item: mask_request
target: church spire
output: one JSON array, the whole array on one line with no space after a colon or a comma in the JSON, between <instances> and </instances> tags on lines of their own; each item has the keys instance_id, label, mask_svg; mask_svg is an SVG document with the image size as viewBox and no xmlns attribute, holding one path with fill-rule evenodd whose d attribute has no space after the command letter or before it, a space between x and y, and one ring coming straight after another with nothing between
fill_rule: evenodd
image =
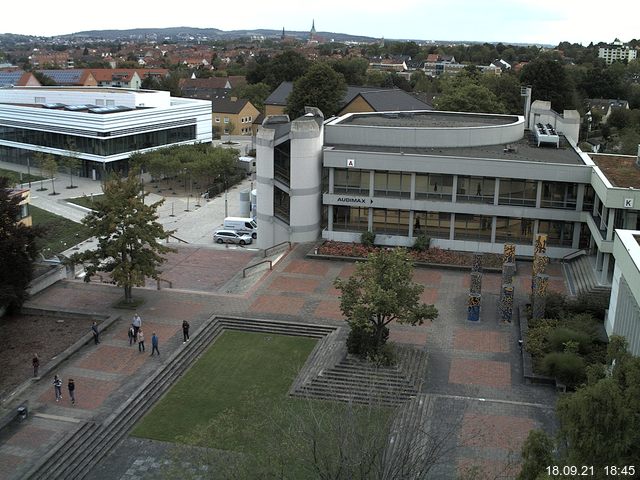
<instances>
[{"instance_id":1,"label":"church spire","mask_svg":"<svg viewBox=\"0 0 640 480\"><path fill-rule=\"evenodd\" d=\"M314 40L315 38L314 39L316 32L315 25L315 21L313 18L312 22L312 26L310 32L309 40Z\"/></svg>"}]
</instances>

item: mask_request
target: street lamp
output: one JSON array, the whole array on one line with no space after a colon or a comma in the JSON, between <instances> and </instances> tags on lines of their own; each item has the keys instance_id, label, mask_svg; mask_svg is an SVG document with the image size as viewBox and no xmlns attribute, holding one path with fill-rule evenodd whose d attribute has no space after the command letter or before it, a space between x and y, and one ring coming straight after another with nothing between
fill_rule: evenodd
<instances>
[{"instance_id":1,"label":"street lamp","mask_svg":"<svg viewBox=\"0 0 640 480\"><path fill-rule=\"evenodd\" d=\"M588 111L585 116L586 117L587 125L585 142L588 142L588 136L591 128L592 120L592 115L590 111Z\"/></svg>"}]
</instances>

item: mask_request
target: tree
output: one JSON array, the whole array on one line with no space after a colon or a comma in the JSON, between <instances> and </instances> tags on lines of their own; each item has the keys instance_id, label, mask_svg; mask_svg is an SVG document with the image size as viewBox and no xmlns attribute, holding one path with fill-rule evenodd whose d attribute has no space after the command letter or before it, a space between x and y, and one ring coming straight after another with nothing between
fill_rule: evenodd
<instances>
[{"instance_id":1,"label":"tree","mask_svg":"<svg viewBox=\"0 0 640 480\"><path fill-rule=\"evenodd\" d=\"M505 108L493 92L486 87L476 83L469 77L454 77L447 79L442 83L443 93L435 99L435 103L438 110L485 113L505 113Z\"/></svg>"},{"instance_id":2,"label":"tree","mask_svg":"<svg viewBox=\"0 0 640 480\"><path fill-rule=\"evenodd\" d=\"M61 161L64 166L67 170L70 180L70 185L66 188L70 189L77 188L77 187L73 185L73 177L74 171L78 170L82 164L81 160L77 156L76 149L74 144L69 143L67 146L67 150L71 152L68 156L62 157Z\"/></svg>"},{"instance_id":3,"label":"tree","mask_svg":"<svg viewBox=\"0 0 640 480\"><path fill-rule=\"evenodd\" d=\"M303 114L305 105L319 108L327 118L337 113L342 105L346 88L346 84L342 75L336 72L327 63L316 63L299 79L294 84L293 89L288 98L287 111L291 117L297 117Z\"/></svg>"},{"instance_id":4,"label":"tree","mask_svg":"<svg viewBox=\"0 0 640 480\"><path fill-rule=\"evenodd\" d=\"M383 250L369 255L366 261L357 264L355 273L346 281L338 278L334 281L335 287L341 291L340 308L351 328L352 334L360 335L367 334L364 340L370 342L370 351L361 353L370 354L379 354L386 341L388 330L387 325L393 321L404 324L420 325L426 320L432 320L438 316L438 311L434 306L418 302L424 286L412 282L413 266L404 249L398 248L393 250Z\"/></svg>"},{"instance_id":5,"label":"tree","mask_svg":"<svg viewBox=\"0 0 640 480\"><path fill-rule=\"evenodd\" d=\"M271 59L265 55L261 55L247 68L247 81L252 84L262 82L268 84L273 90L284 81L294 81L301 77L308 70L310 63L303 55L293 50L288 50L278 55Z\"/></svg>"},{"instance_id":6,"label":"tree","mask_svg":"<svg viewBox=\"0 0 640 480\"><path fill-rule=\"evenodd\" d=\"M233 95L239 98L248 99L259 111L264 112L264 102L271 92L271 88L265 83L259 82L261 83L243 85L234 90Z\"/></svg>"},{"instance_id":7,"label":"tree","mask_svg":"<svg viewBox=\"0 0 640 480\"><path fill-rule=\"evenodd\" d=\"M6 178L0 176L0 258L2 258L2 266L0 270L0 311L4 306L12 309L20 307L25 298L25 290L32 277L32 264L37 254L35 240L39 233L37 229L25 225L16 221L19 216L21 207L19 204L22 199L22 195L12 195L8 187L8 182Z\"/></svg>"},{"instance_id":8,"label":"tree","mask_svg":"<svg viewBox=\"0 0 640 480\"><path fill-rule=\"evenodd\" d=\"M45 156L41 165L41 167L45 174L51 179L52 187L53 192L48 195L57 195L55 188L55 177L58 171L58 164L55 159L51 156Z\"/></svg>"},{"instance_id":9,"label":"tree","mask_svg":"<svg viewBox=\"0 0 640 480\"><path fill-rule=\"evenodd\" d=\"M343 74L345 81L348 85L364 85L366 80L366 76L369 64L369 62L364 58L357 57L353 58L344 58L337 60L332 63L332 68L337 72Z\"/></svg>"},{"instance_id":10,"label":"tree","mask_svg":"<svg viewBox=\"0 0 640 480\"><path fill-rule=\"evenodd\" d=\"M165 200L147 206L144 202L144 195L140 195L141 187L136 176L132 174L125 179L112 175L103 188L104 194L103 198L94 202L94 210L83 219L83 223L92 229L98 241L98 248L74 255L72 261L85 264L87 282L99 271L109 272L116 284L124 289L125 302L132 303L132 287L144 285L147 277L158 279L161 273L158 268L165 260L162 255L174 250L160 243L173 232L164 230L163 226L156 221L158 217L156 210Z\"/></svg>"},{"instance_id":11,"label":"tree","mask_svg":"<svg viewBox=\"0 0 640 480\"><path fill-rule=\"evenodd\" d=\"M522 84L528 85L532 85L532 100L541 100L550 101L553 109L558 112L562 112L565 109L573 108L573 88L562 64L558 61L551 58L546 57L544 58L539 58L525 65L521 71L520 80Z\"/></svg>"},{"instance_id":12,"label":"tree","mask_svg":"<svg viewBox=\"0 0 640 480\"><path fill-rule=\"evenodd\" d=\"M554 444L552 439L548 437L544 431L538 430L532 430L529 434L522 448L522 453L523 463L521 471L516 480L536 480L540 474L545 473L545 467L555 464L552 453Z\"/></svg>"}]
</instances>

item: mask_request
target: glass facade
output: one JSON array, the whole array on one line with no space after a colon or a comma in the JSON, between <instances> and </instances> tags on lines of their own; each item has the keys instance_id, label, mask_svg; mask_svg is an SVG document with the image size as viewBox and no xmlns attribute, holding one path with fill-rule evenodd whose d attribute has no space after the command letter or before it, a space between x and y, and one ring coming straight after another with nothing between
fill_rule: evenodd
<instances>
[{"instance_id":1,"label":"glass facade","mask_svg":"<svg viewBox=\"0 0 640 480\"><path fill-rule=\"evenodd\" d=\"M291 144L289 140L287 140L274 148L274 178L288 186L290 183L290 148Z\"/></svg>"},{"instance_id":2,"label":"glass facade","mask_svg":"<svg viewBox=\"0 0 640 480\"><path fill-rule=\"evenodd\" d=\"M370 172L354 169L340 169L336 168L334 171L334 193L350 193L362 195L369 195L369 186Z\"/></svg>"},{"instance_id":3,"label":"glass facade","mask_svg":"<svg viewBox=\"0 0 640 480\"><path fill-rule=\"evenodd\" d=\"M466 239L491 242L492 218L489 216L455 213L454 240L462 240Z\"/></svg>"},{"instance_id":4,"label":"glass facade","mask_svg":"<svg viewBox=\"0 0 640 480\"><path fill-rule=\"evenodd\" d=\"M334 206L333 209L333 230L338 231L350 231L363 232L368 230L368 208L356 207Z\"/></svg>"},{"instance_id":5,"label":"glass facade","mask_svg":"<svg viewBox=\"0 0 640 480\"><path fill-rule=\"evenodd\" d=\"M499 205L507 205L530 206L535 207L536 203L537 181L533 180L512 179L506 178L500 178L499 197Z\"/></svg>"},{"instance_id":6,"label":"glass facade","mask_svg":"<svg viewBox=\"0 0 640 480\"><path fill-rule=\"evenodd\" d=\"M547 245L553 246L572 247L573 231L574 226L573 222L567 222L545 221L541 220L539 223L538 234L547 234Z\"/></svg>"},{"instance_id":7,"label":"glass facade","mask_svg":"<svg viewBox=\"0 0 640 480\"><path fill-rule=\"evenodd\" d=\"M451 214L446 212L415 212L414 218L420 218L421 225L421 229L419 233L426 233L427 236L434 238L450 239L450 224ZM415 229L415 219L414 221L414 231Z\"/></svg>"},{"instance_id":8,"label":"glass facade","mask_svg":"<svg viewBox=\"0 0 640 480\"><path fill-rule=\"evenodd\" d=\"M591 185L585 185L584 191L582 211L592 212L593 210L595 199L595 191Z\"/></svg>"},{"instance_id":9,"label":"glass facade","mask_svg":"<svg viewBox=\"0 0 640 480\"><path fill-rule=\"evenodd\" d=\"M191 125L113 138L94 138L65 134L19 128L0 126L0 139L19 143L42 146L66 150L69 145L74 145L77 152L101 156L108 156L127 153L148 148L167 145L196 139L196 125Z\"/></svg>"},{"instance_id":10,"label":"glass facade","mask_svg":"<svg viewBox=\"0 0 640 480\"><path fill-rule=\"evenodd\" d=\"M488 177L464 176L458 176L457 186L456 201L461 202L485 203L494 204L495 183L495 179Z\"/></svg>"},{"instance_id":11,"label":"glass facade","mask_svg":"<svg viewBox=\"0 0 640 480\"><path fill-rule=\"evenodd\" d=\"M577 202L577 185L572 183L560 182L542 182L542 188L541 207L546 208L566 209L575 210Z\"/></svg>"},{"instance_id":12,"label":"glass facade","mask_svg":"<svg viewBox=\"0 0 640 480\"><path fill-rule=\"evenodd\" d=\"M375 233L407 236L409 235L409 210L383 209L373 209L373 230Z\"/></svg>"},{"instance_id":13,"label":"glass facade","mask_svg":"<svg viewBox=\"0 0 640 480\"><path fill-rule=\"evenodd\" d=\"M379 196L409 198L411 190L411 173L391 172L375 172L374 181L374 195Z\"/></svg>"},{"instance_id":14,"label":"glass facade","mask_svg":"<svg viewBox=\"0 0 640 480\"><path fill-rule=\"evenodd\" d=\"M278 188L274 186L274 215L281 220L285 221L288 224L290 221L290 198L289 194Z\"/></svg>"},{"instance_id":15,"label":"glass facade","mask_svg":"<svg viewBox=\"0 0 640 480\"><path fill-rule=\"evenodd\" d=\"M423 199L427 198L438 199L449 201L452 199L453 179L453 175L429 174L424 174L420 173L415 175L415 199Z\"/></svg>"},{"instance_id":16,"label":"glass facade","mask_svg":"<svg viewBox=\"0 0 640 480\"><path fill-rule=\"evenodd\" d=\"M495 243L503 243L512 242L518 244L533 245L533 230L534 220L526 218L502 217L496 217L496 228Z\"/></svg>"}]
</instances>

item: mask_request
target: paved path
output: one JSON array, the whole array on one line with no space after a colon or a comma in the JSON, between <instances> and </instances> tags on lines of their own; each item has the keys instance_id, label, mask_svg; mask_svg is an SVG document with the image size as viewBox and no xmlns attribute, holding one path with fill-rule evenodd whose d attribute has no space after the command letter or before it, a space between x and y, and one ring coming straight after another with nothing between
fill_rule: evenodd
<instances>
[{"instance_id":1,"label":"paved path","mask_svg":"<svg viewBox=\"0 0 640 480\"><path fill-rule=\"evenodd\" d=\"M42 455L80 421L90 419L100 422L126 400L142 381L158 369L173 350L182 348L180 325L183 319L189 320L193 331L213 314L341 324L338 293L331 284L335 276L346 277L353 272L354 264L348 262L313 260L304 257L313 246L303 244L288 253L272 271L254 272L242 284L238 281L242 267L258 261L254 251L185 246L171 257L165 273L172 278L174 288L158 290L152 285L134 291L146 301L139 310L147 337L154 331L160 336L160 357L139 353L135 346L129 346L126 334L131 313L119 311L124 317L103 333L100 345L87 345L60 367L59 372L65 381L71 376L76 380L78 403L72 407L65 392L62 402L55 402L50 378L43 378L23 394L29 399L32 414L28 420L0 433L0 479L17 479ZM487 273L483 279L483 304L481 322L466 322L466 300L470 281L468 272L434 269L417 269L414 279L425 286L423 300L436 305L441 315L436 321L418 327L391 325L391 340L415 345L429 352L428 370L422 391L435 395L434 411L438 418L455 419L456 461L439 472L443 478L452 478L473 464L489 472L507 472L507 479L515 471L510 458L517 453L530 429L554 426L553 406L556 394L551 389L523 385L515 325L498 322L496 311L499 275ZM122 295L118 288L106 284L63 281L38 294L28 304L44 308L112 312L111 304ZM101 462L92 478L100 480L139 479L148 468L160 468L165 459L165 446L144 443L145 458L135 458L129 451L133 439L129 439ZM562 289L561 274L555 265L550 265L553 288ZM517 285L527 286L528 278L526 265L518 271ZM243 285L235 291L230 290L230 285ZM526 289L518 291L521 301Z\"/></svg>"}]
</instances>

